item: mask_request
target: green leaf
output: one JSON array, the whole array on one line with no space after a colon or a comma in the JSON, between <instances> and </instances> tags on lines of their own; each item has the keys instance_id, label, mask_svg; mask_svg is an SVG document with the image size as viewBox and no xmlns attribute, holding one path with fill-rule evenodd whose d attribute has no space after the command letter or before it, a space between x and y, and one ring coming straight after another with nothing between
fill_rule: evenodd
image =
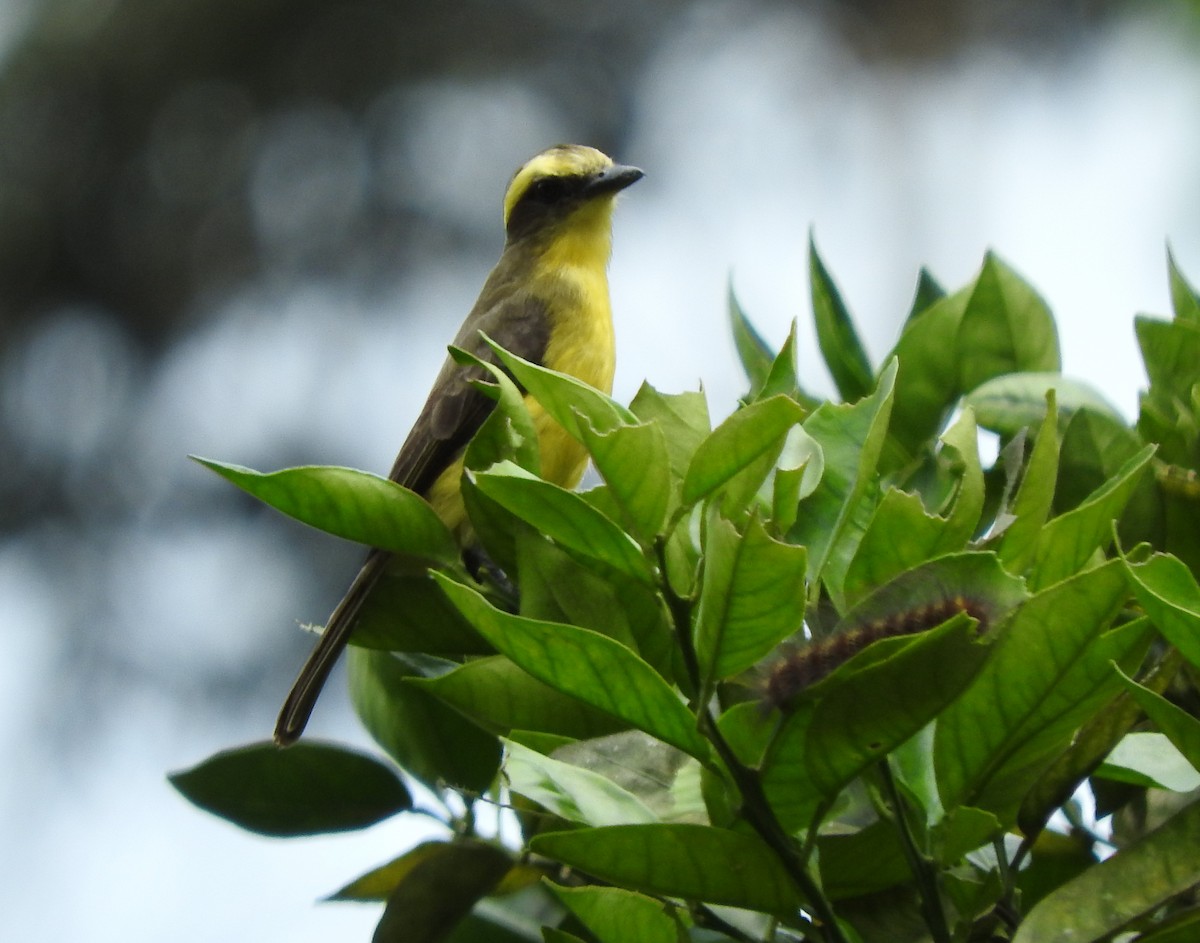
<instances>
[{"instance_id":1,"label":"green leaf","mask_svg":"<svg viewBox=\"0 0 1200 943\"><path fill-rule=\"evenodd\" d=\"M1170 555L1156 554L1143 564L1125 563L1137 600L1156 627L1193 665L1200 666L1200 587L1191 571L1182 562Z\"/></svg>"},{"instance_id":2,"label":"green leaf","mask_svg":"<svg viewBox=\"0 0 1200 943\"><path fill-rule=\"evenodd\" d=\"M675 645L660 598L651 586L610 572L601 576L590 561L581 562L557 545L531 530L518 537L518 571L520 578L520 615L542 621L567 623L600 632L636 651L650 664L657 668L668 663Z\"/></svg>"},{"instance_id":3,"label":"green leaf","mask_svg":"<svg viewBox=\"0 0 1200 943\"><path fill-rule=\"evenodd\" d=\"M1055 490L1054 506L1060 512L1076 507L1092 493L1113 478L1121 467L1141 449L1143 444L1135 432L1124 423L1088 409L1081 409L1071 416L1062 435L1058 475Z\"/></svg>"},{"instance_id":4,"label":"green leaf","mask_svg":"<svg viewBox=\"0 0 1200 943\"><path fill-rule=\"evenodd\" d=\"M568 625L536 621L496 610L478 592L438 576L446 593L483 636L528 673L556 689L622 719L644 731L706 762L709 757L708 744L696 729L695 719L676 693L655 671L624 645L592 631Z\"/></svg>"},{"instance_id":5,"label":"green leaf","mask_svg":"<svg viewBox=\"0 0 1200 943\"><path fill-rule=\"evenodd\" d=\"M841 588L845 603L852 604L867 591L924 562L963 549L974 535L984 503L985 494L984 479L978 453L978 438L972 412L965 408L958 420L942 437L943 447L936 459L949 479L957 483L955 496L946 518L928 513L920 496L891 488L886 492L876 508L856 548Z\"/></svg>"},{"instance_id":6,"label":"green leaf","mask_svg":"<svg viewBox=\"0 0 1200 943\"><path fill-rule=\"evenodd\" d=\"M752 396L761 390L771 370L776 355L753 326L738 301L730 278L727 294L728 309L735 345L741 364L749 382Z\"/></svg>"},{"instance_id":7,"label":"green leaf","mask_svg":"<svg viewBox=\"0 0 1200 943\"><path fill-rule=\"evenodd\" d=\"M443 843L432 853L424 853L392 893L373 937L373 943L437 943L442 942L479 900L492 891L513 865L509 854L494 845L468 839L460 839L450 843Z\"/></svg>"},{"instance_id":8,"label":"green leaf","mask_svg":"<svg viewBox=\"0 0 1200 943\"><path fill-rule=\"evenodd\" d=\"M984 382L1000 375L1016 372L1059 371L1061 367L1057 335L1053 317L1045 303L1029 285L995 255L989 251L962 318L955 347L959 366L959 388L965 392L974 390Z\"/></svg>"},{"instance_id":9,"label":"green leaf","mask_svg":"<svg viewBox=\"0 0 1200 943\"><path fill-rule=\"evenodd\" d=\"M414 678L408 683L433 694L473 720L483 728L502 734L515 729L546 732L581 739L603 735L622 729L622 725L609 715L592 710L576 699L565 695L532 677L504 656L473 659L445 674L430 678Z\"/></svg>"},{"instance_id":10,"label":"green leaf","mask_svg":"<svg viewBox=\"0 0 1200 943\"><path fill-rule=\"evenodd\" d=\"M1033 908L1018 929L1013 943L1087 943L1105 938L1137 917L1151 911L1200 882L1200 801L1190 805L1153 832L1050 893Z\"/></svg>"},{"instance_id":11,"label":"green leaf","mask_svg":"<svg viewBox=\"0 0 1200 943\"><path fill-rule=\"evenodd\" d=\"M393 559L385 568L360 608L351 639L353 645L388 651L419 652L435 655L471 655L492 653L492 649L448 602L426 569L415 572L401 560Z\"/></svg>"},{"instance_id":12,"label":"green leaf","mask_svg":"<svg viewBox=\"0 0 1200 943\"><path fill-rule=\"evenodd\" d=\"M660 824L590 828L539 835L530 842L531 850L610 883L649 893L732 906L787 917L800 905L800 896L771 850L756 836L703 826L683 824Z\"/></svg>"},{"instance_id":13,"label":"green leaf","mask_svg":"<svg viewBox=\"0 0 1200 943\"><path fill-rule=\"evenodd\" d=\"M813 233L809 233L809 264L812 305L819 347L841 397L846 401L853 401L868 395L874 386L874 373L850 315L835 284L818 254Z\"/></svg>"},{"instance_id":14,"label":"green leaf","mask_svg":"<svg viewBox=\"0 0 1200 943\"><path fill-rule=\"evenodd\" d=\"M876 392L853 405L824 404L804 422L804 429L821 447L824 458L824 472L816 490L801 503L796 524L788 534L789 542L805 545L809 548L809 579L811 585L820 575L837 604L840 600L844 576L873 510L864 499L875 480L875 471L887 432L898 365L893 360L882 371ZM834 565L826 572L831 560Z\"/></svg>"},{"instance_id":15,"label":"green leaf","mask_svg":"<svg viewBox=\"0 0 1200 943\"><path fill-rule=\"evenodd\" d=\"M1047 393L1055 392L1058 411L1066 416L1080 409L1088 409L1123 425L1125 419L1114 406L1090 385L1057 373L1039 372L1022 372L998 376L984 382L967 394L963 402L974 409L980 426L1005 436L1012 436L1023 428L1040 424L1044 421L1047 409Z\"/></svg>"},{"instance_id":16,"label":"green leaf","mask_svg":"<svg viewBox=\"0 0 1200 943\"><path fill-rule=\"evenodd\" d=\"M392 552L412 560L452 565L458 562L459 550L454 538L424 499L393 481L355 469L327 466L307 466L262 473L247 468L192 456L194 461L214 471L243 490L279 511L316 528L343 538Z\"/></svg>"},{"instance_id":17,"label":"green leaf","mask_svg":"<svg viewBox=\"0 0 1200 943\"><path fill-rule=\"evenodd\" d=\"M856 775L921 729L964 691L986 661L991 647L978 639L974 622L960 614L937 628L897 641L895 652L856 671L854 659L828 679L823 694L819 696L807 738L806 759L816 788L831 798Z\"/></svg>"},{"instance_id":18,"label":"green leaf","mask_svg":"<svg viewBox=\"0 0 1200 943\"><path fill-rule=\"evenodd\" d=\"M599 827L626 824L648 824L658 821L653 812L634 795L616 783L597 773L540 754L508 740L504 773L510 789L515 793L536 802L552 813L568 821Z\"/></svg>"},{"instance_id":19,"label":"green leaf","mask_svg":"<svg viewBox=\"0 0 1200 943\"><path fill-rule=\"evenodd\" d=\"M895 381L894 403L888 445L881 465L883 471L891 471L908 464L921 454L925 445L935 436L960 394L957 341L959 328L974 286L968 286L954 294L938 300L906 323L902 335L889 357L898 360L899 371Z\"/></svg>"},{"instance_id":20,"label":"green leaf","mask_svg":"<svg viewBox=\"0 0 1200 943\"><path fill-rule=\"evenodd\" d=\"M1007 572L994 554L984 551L966 551L943 556L916 566L906 567L887 583L856 603L834 627L832 635L863 628L874 622L890 622L907 613L957 600L963 601L969 610L986 623L980 629L989 631L999 625L1011 612L1028 598L1023 581Z\"/></svg>"},{"instance_id":21,"label":"green leaf","mask_svg":"<svg viewBox=\"0 0 1200 943\"><path fill-rule=\"evenodd\" d=\"M652 583L650 568L638 544L615 523L578 494L531 476L518 466L505 462L488 471L475 474L472 479L483 494L562 546L611 567L619 572L648 584Z\"/></svg>"},{"instance_id":22,"label":"green leaf","mask_svg":"<svg viewBox=\"0 0 1200 943\"><path fill-rule=\"evenodd\" d=\"M573 377L532 363L506 351L485 336L485 340L522 387L576 440L583 441L579 429L579 417L586 417L595 430L606 432L622 424L633 425L637 420L630 411L603 393Z\"/></svg>"},{"instance_id":23,"label":"green leaf","mask_svg":"<svg viewBox=\"0 0 1200 943\"><path fill-rule=\"evenodd\" d=\"M290 837L362 829L411 807L411 796L394 771L371 757L335 746L306 740L284 750L270 743L258 743L218 753L193 768L169 774L168 780L190 802L249 831L273 837Z\"/></svg>"},{"instance_id":24,"label":"green leaf","mask_svg":"<svg viewBox=\"0 0 1200 943\"><path fill-rule=\"evenodd\" d=\"M946 291L926 268L922 267L919 272L917 285L906 321L910 321L918 316L935 303L946 296Z\"/></svg>"},{"instance_id":25,"label":"green leaf","mask_svg":"<svg viewBox=\"0 0 1200 943\"><path fill-rule=\"evenodd\" d=\"M808 408L816 407L812 398L803 393L800 386L798 373L796 331L796 322L793 320L788 336L772 364L769 373L754 399L763 400L775 395L785 395L796 400Z\"/></svg>"},{"instance_id":26,"label":"green leaf","mask_svg":"<svg viewBox=\"0 0 1200 943\"><path fill-rule=\"evenodd\" d=\"M995 812L1007 825L1037 774L1069 741L1074 732L1117 687L1108 660L1122 659L1146 640L1144 627L1135 622L1109 632L1104 631L1126 600L1126 586L1119 562L1114 561L1073 577L1035 595L1016 611L996 642L992 656L972 686L937 719L934 756L942 800L948 810L963 804Z\"/></svg>"},{"instance_id":27,"label":"green leaf","mask_svg":"<svg viewBox=\"0 0 1200 943\"><path fill-rule=\"evenodd\" d=\"M1139 684L1121 672L1120 677L1139 706L1195 770L1200 770L1200 720L1160 695Z\"/></svg>"},{"instance_id":28,"label":"green leaf","mask_svg":"<svg viewBox=\"0 0 1200 943\"><path fill-rule=\"evenodd\" d=\"M666 441L671 480L682 480L698 447L711 431L711 425L706 398L702 392L686 392L678 394L661 394L647 383L643 383L629 407L643 423L655 423L661 427Z\"/></svg>"},{"instance_id":29,"label":"green leaf","mask_svg":"<svg viewBox=\"0 0 1200 943\"><path fill-rule=\"evenodd\" d=\"M450 354L460 364L477 366L492 375L492 383L474 382L475 388L498 403L469 442L464 458L465 467L475 470L485 469L503 460L510 460L536 475L540 474L539 440L533 420L525 403L524 395L508 375L495 364L477 357L464 350L451 347Z\"/></svg>"},{"instance_id":30,"label":"green leaf","mask_svg":"<svg viewBox=\"0 0 1200 943\"><path fill-rule=\"evenodd\" d=\"M584 420L579 428L596 468L608 486L609 492L635 534L648 544L661 531L672 503L672 486L666 439L662 429L657 423L618 426L608 433L597 432Z\"/></svg>"},{"instance_id":31,"label":"green leaf","mask_svg":"<svg viewBox=\"0 0 1200 943\"><path fill-rule=\"evenodd\" d=\"M959 418L941 438L943 443L942 460L948 464L958 484L954 502L946 518L946 525L938 550L945 553L961 550L972 539L978 527L985 499L985 484L979 456L978 433L973 410L969 406L964 408Z\"/></svg>"},{"instance_id":32,"label":"green leaf","mask_svg":"<svg viewBox=\"0 0 1200 943\"><path fill-rule=\"evenodd\" d=\"M1033 562L1041 530L1049 515L1052 507L1059 459L1059 443L1056 431L1057 427L1056 394L1052 389L1046 392L1046 410L1010 511L1011 518L1003 533L998 550L1000 558L1012 573L1024 573Z\"/></svg>"},{"instance_id":33,"label":"green leaf","mask_svg":"<svg viewBox=\"0 0 1200 943\"><path fill-rule=\"evenodd\" d=\"M778 731L769 743L762 765L762 785L772 810L783 828L791 835L809 827L822 801L822 794L815 785L808 761L808 732L812 722L815 709L814 702L800 702L783 720Z\"/></svg>"},{"instance_id":34,"label":"green leaf","mask_svg":"<svg viewBox=\"0 0 1200 943\"><path fill-rule=\"evenodd\" d=\"M1173 310L1177 320L1200 324L1200 296L1189 283L1179 267L1169 247L1167 253L1170 290Z\"/></svg>"},{"instance_id":35,"label":"green leaf","mask_svg":"<svg viewBox=\"0 0 1200 943\"><path fill-rule=\"evenodd\" d=\"M768 467L763 469L763 477L780 452L789 429L803 419L804 410L797 402L785 396L776 396L752 404L736 411L722 423L697 448L687 471L682 494L684 504L693 505L726 484L740 472L760 459L768 456Z\"/></svg>"},{"instance_id":36,"label":"green leaf","mask_svg":"<svg viewBox=\"0 0 1200 943\"><path fill-rule=\"evenodd\" d=\"M878 820L872 824L850 834L829 834L819 838L817 844L822 888L831 900L840 900L869 894L911 880L912 873L893 822Z\"/></svg>"},{"instance_id":37,"label":"green leaf","mask_svg":"<svg viewBox=\"0 0 1200 943\"><path fill-rule=\"evenodd\" d=\"M806 602L805 570L807 559L806 548L776 541L766 531L758 515L752 516L743 533L713 509L706 529L704 569L695 628L695 645L700 664L708 680L728 678L750 667L802 627Z\"/></svg>"},{"instance_id":38,"label":"green leaf","mask_svg":"<svg viewBox=\"0 0 1200 943\"><path fill-rule=\"evenodd\" d=\"M662 901L619 888L609 887L585 887L569 888L551 885L555 894L601 943L680 943L682 929L671 908L665 907Z\"/></svg>"},{"instance_id":39,"label":"green leaf","mask_svg":"<svg viewBox=\"0 0 1200 943\"><path fill-rule=\"evenodd\" d=\"M446 849L454 847L441 840L431 840L420 844L401 855L367 872L326 897L326 901L359 901L364 902L385 901L414 871L417 867L445 854L454 854ZM532 883L540 878L541 871L526 872L523 866L510 863L511 867L504 881L505 885L527 881ZM455 845L493 847L471 839L456 840Z\"/></svg>"},{"instance_id":40,"label":"green leaf","mask_svg":"<svg viewBox=\"0 0 1200 943\"><path fill-rule=\"evenodd\" d=\"M1094 775L1107 779L1139 786L1165 789L1181 793L1189 793L1200 787L1200 774L1165 734L1146 731L1127 734L1110 753Z\"/></svg>"},{"instance_id":41,"label":"green leaf","mask_svg":"<svg viewBox=\"0 0 1200 943\"><path fill-rule=\"evenodd\" d=\"M1111 541L1113 523L1121 514L1150 463L1154 450L1152 446L1147 446L1125 463L1115 476L1076 508L1049 521L1041 531L1034 554L1030 578L1031 584L1036 590L1051 585L1073 574L1086 564L1093 553Z\"/></svg>"},{"instance_id":42,"label":"green leaf","mask_svg":"<svg viewBox=\"0 0 1200 943\"><path fill-rule=\"evenodd\" d=\"M434 790L448 784L481 793L490 785L499 767L501 755L498 741L434 696L407 682L410 677L420 677L416 670L390 654L352 647L347 653L348 678L352 702L364 726L374 739L409 773Z\"/></svg>"},{"instance_id":43,"label":"green leaf","mask_svg":"<svg viewBox=\"0 0 1200 943\"><path fill-rule=\"evenodd\" d=\"M1170 402L1174 400L1184 403L1190 402L1192 388L1200 381L1200 323L1182 320L1166 321L1139 315L1135 320L1135 331L1141 350L1146 371L1150 381L1150 395L1160 401Z\"/></svg>"}]
</instances>

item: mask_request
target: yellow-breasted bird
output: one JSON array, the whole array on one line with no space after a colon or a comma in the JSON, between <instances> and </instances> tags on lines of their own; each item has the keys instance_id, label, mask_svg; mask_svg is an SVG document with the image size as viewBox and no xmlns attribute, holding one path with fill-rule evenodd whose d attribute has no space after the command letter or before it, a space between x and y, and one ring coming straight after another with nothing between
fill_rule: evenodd
<instances>
[{"instance_id":1,"label":"yellow-breasted bird","mask_svg":"<svg viewBox=\"0 0 1200 943\"><path fill-rule=\"evenodd\" d=\"M616 195L644 175L638 168L619 165L595 148L561 144L533 157L516 172L504 197L505 246L452 344L493 363L497 359L481 338L481 333L522 358L570 375L610 393L616 361L606 269L611 252L611 216ZM460 485L465 447L495 405L470 382L487 378L480 367L463 367L448 357L395 462L389 477L426 498L449 529L465 544L471 540ZM388 564L390 554L373 549L343 599L338 604L282 707L275 730L275 743L289 745L301 735L329 672L348 641L362 605ZM579 484L588 458L584 449L528 395L526 399L538 436L542 477L569 489Z\"/></svg>"}]
</instances>

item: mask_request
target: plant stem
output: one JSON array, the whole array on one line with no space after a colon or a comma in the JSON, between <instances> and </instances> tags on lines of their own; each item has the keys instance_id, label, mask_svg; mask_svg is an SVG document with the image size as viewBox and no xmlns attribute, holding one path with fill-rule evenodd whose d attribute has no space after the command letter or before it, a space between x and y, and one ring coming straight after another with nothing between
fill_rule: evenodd
<instances>
[{"instance_id":1,"label":"plant stem","mask_svg":"<svg viewBox=\"0 0 1200 943\"><path fill-rule=\"evenodd\" d=\"M719 730L710 713L705 711L702 716L705 734L713 744L733 779L742 797L741 813L744 818L778 857L791 878L804 895L807 906L815 916L819 924L818 929L828 943L848 943L838 923L836 915L820 888L808 872L805 861L793 839L788 835L779 822L769 804L756 771L742 764Z\"/></svg>"},{"instance_id":2,"label":"plant stem","mask_svg":"<svg viewBox=\"0 0 1200 943\"><path fill-rule=\"evenodd\" d=\"M887 797L890 802L904 853L916 882L921 902L921 909L933 940L937 943L951 943L951 935L941 903L936 874L930 861L917 844L906 811L906 805L898 789L887 758L886 757L877 764Z\"/></svg>"}]
</instances>

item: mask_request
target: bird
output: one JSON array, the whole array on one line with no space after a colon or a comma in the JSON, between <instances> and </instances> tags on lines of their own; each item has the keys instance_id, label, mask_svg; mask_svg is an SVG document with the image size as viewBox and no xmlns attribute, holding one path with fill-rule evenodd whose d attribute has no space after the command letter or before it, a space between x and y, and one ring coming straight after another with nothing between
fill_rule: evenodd
<instances>
[{"instance_id":1,"label":"bird","mask_svg":"<svg viewBox=\"0 0 1200 943\"><path fill-rule=\"evenodd\" d=\"M616 163L597 148L561 143L525 161L512 177L503 199L504 249L451 344L489 362L499 362L483 336L526 360L572 376L609 394L615 370L615 343L607 274L612 244L612 214L617 195L645 175L639 168ZM460 490L466 445L496 404L471 382L487 378L482 367L463 365L448 356L388 476L426 499L465 551L470 549L472 533ZM277 746L287 746L300 739L327 678L354 629L360 609L388 566L391 554L372 548L343 598L335 608L282 706L273 736ZM563 487L574 488L583 476L588 454L531 396L524 396L537 433L542 478Z\"/></svg>"}]
</instances>

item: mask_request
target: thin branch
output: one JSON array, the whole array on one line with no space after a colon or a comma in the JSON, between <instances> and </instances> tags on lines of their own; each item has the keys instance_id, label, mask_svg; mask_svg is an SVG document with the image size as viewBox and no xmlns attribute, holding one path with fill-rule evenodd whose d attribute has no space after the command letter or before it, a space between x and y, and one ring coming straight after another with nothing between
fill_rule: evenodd
<instances>
[{"instance_id":1,"label":"thin branch","mask_svg":"<svg viewBox=\"0 0 1200 943\"><path fill-rule=\"evenodd\" d=\"M904 853L917 884L923 915L935 943L951 943L951 935L942 907L936 874L931 862L917 844L907 813L907 807L898 789L888 761L885 757L877 764L887 797L890 802Z\"/></svg>"}]
</instances>

